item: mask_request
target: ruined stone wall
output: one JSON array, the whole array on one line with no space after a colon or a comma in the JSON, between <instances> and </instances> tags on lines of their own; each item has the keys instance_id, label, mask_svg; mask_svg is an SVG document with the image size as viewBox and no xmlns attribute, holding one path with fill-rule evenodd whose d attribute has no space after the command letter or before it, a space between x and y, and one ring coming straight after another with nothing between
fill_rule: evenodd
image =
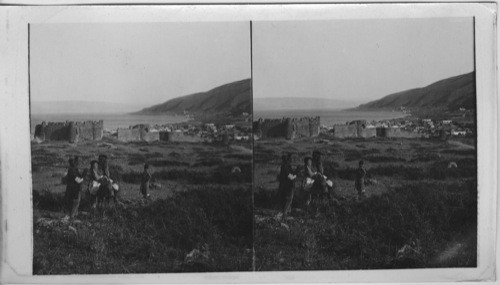
<instances>
[{"instance_id":1,"label":"ruined stone wall","mask_svg":"<svg viewBox=\"0 0 500 285\"><path fill-rule=\"evenodd\" d=\"M159 132L146 132L142 134L142 141L151 142L158 141L160 140L160 136Z\"/></svg>"},{"instance_id":2,"label":"ruined stone wall","mask_svg":"<svg viewBox=\"0 0 500 285\"><path fill-rule=\"evenodd\" d=\"M140 129L136 128L118 128L117 132L118 140L124 142L139 141L141 140L141 136Z\"/></svg>"},{"instance_id":3,"label":"ruined stone wall","mask_svg":"<svg viewBox=\"0 0 500 285\"><path fill-rule=\"evenodd\" d=\"M386 137L399 138L418 138L423 136L423 135L418 133L404 130L400 128L387 128L386 131Z\"/></svg>"},{"instance_id":4,"label":"ruined stone wall","mask_svg":"<svg viewBox=\"0 0 500 285\"><path fill-rule=\"evenodd\" d=\"M264 120L259 120L256 125L255 131L258 136L263 139L268 138L276 138L280 137L284 138L287 137L287 124L286 120L282 119L268 119Z\"/></svg>"},{"instance_id":5,"label":"ruined stone wall","mask_svg":"<svg viewBox=\"0 0 500 285\"><path fill-rule=\"evenodd\" d=\"M34 137L42 141L68 141L74 143L83 140L98 140L102 139L103 133L103 120L99 121L93 121L75 122L71 121L63 122L55 122L43 123L35 126L35 132Z\"/></svg>"},{"instance_id":6,"label":"ruined stone wall","mask_svg":"<svg viewBox=\"0 0 500 285\"><path fill-rule=\"evenodd\" d=\"M358 137L366 138L370 138L378 136L377 135L377 133L376 128L372 127L373 128L358 128Z\"/></svg>"},{"instance_id":7,"label":"ruined stone wall","mask_svg":"<svg viewBox=\"0 0 500 285\"><path fill-rule=\"evenodd\" d=\"M55 141L68 140L69 142L69 126L70 125L65 122L49 122L43 129L44 136L44 140L51 141Z\"/></svg>"},{"instance_id":8,"label":"ruined stone wall","mask_svg":"<svg viewBox=\"0 0 500 285\"><path fill-rule=\"evenodd\" d=\"M291 122L293 131L293 135L292 138L305 137L309 137L311 134L310 127L310 123L308 118L293 118Z\"/></svg>"},{"instance_id":9,"label":"ruined stone wall","mask_svg":"<svg viewBox=\"0 0 500 285\"><path fill-rule=\"evenodd\" d=\"M151 132L150 126L147 124L139 124L141 125L136 125L132 127L126 128L119 128L117 131L117 136L119 141L125 142L142 141L151 142L160 140L160 132Z\"/></svg>"},{"instance_id":10,"label":"ruined stone wall","mask_svg":"<svg viewBox=\"0 0 500 285\"><path fill-rule=\"evenodd\" d=\"M103 121L101 120L99 121L93 121L75 122L75 125L78 130L78 136L79 140L101 140L103 136Z\"/></svg>"},{"instance_id":11,"label":"ruined stone wall","mask_svg":"<svg viewBox=\"0 0 500 285\"><path fill-rule=\"evenodd\" d=\"M254 123L254 133L258 136L263 139L270 138L280 138L293 139L301 137L314 137L319 135L320 127L320 117L308 118L310 117L305 117L301 118L295 118L273 119L260 120Z\"/></svg>"},{"instance_id":12,"label":"ruined stone wall","mask_svg":"<svg viewBox=\"0 0 500 285\"><path fill-rule=\"evenodd\" d=\"M337 138L354 138L358 137L358 129L357 125L334 125L334 137Z\"/></svg>"},{"instance_id":13,"label":"ruined stone wall","mask_svg":"<svg viewBox=\"0 0 500 285\"><path fill-rule=\"evenodd\" d=\"M369 138L373 137L404 138L416 138L421 137L424 135L399 128L389 127L391 128L377 127L379 128L367 127L363 124L352 123L347 125L334 125L334 138Z\"/></svg>"},{"instance_id":14,"label":"ruined stone wall","mask_svg":"<svg viewBox=\"0 0 500 285\"><path fill-rule=\"evenodd\" d=\"M159 137L160 141L171 142L202 142L203 140L202 136L196 135L189 135L182 132L159 132Z\"/></svg>"},{"instance_id":15,"label":"ruined stone wall","mask_svg":"<svg viewBox=\"0 0 500 285\"><path fill-rule=\"evenodd\" d=\"M362 120L357 120L359 121L354 121L344 125L334 125L334 138L367 138L376 137L378 133L382 133L381 129L378 132L376 127L367 127L366 121Z\"/></svg>"}]
</instances>

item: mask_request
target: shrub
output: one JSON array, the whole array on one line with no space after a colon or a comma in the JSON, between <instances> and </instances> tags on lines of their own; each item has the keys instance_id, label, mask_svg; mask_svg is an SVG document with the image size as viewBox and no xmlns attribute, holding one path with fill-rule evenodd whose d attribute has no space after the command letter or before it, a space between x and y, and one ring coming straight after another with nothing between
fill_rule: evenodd
<instances>
[{"instance_id":1,"label":"shrub","mask_svg":"<svg viewBox=\"0 0 500 285\"><path fill-rule=\"evenodd\" d=\"M388 156L380 155L368 155L363 157L364 160L374 163L394 162L406 162L406 159L401 157Z\"/></svg>"},{"instance_id":2,"label":"shrub","mask_svg":"<svg viewBox=\"0 0 500 285\"><path fill-rule=\"evenodd\" d=\"M46 189L40 191L32 191L33 199L33 206L36 208L53 211L63 211L65 203L64 194L60 193L53 193Z\"/></svg>"}]
</instances>

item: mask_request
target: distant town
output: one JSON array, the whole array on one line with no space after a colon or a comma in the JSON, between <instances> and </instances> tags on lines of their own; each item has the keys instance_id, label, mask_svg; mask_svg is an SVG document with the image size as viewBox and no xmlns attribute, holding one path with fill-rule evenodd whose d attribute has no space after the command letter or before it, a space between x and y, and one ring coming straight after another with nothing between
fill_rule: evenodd
<instances>
[{"instance_id":1,"label":"distant town","mask_svg":"<svg viewBox=\"0 0 500 285\"><path fill-rule=\"evenodd\" d=\"M405 110L406 117L401 118L375 121L357 120L347 122L343 124L323 125L320 117L285 118L279 119L259 119L253 122L254 139L280 138L291 139L303 137L316 137L321 134L330 137L342 139L343 138L361 138L382 137L405 138L445 138L453 136L469 137L473 138L476 132L475 128L474 113L461 107L457 112L447 114L446 119L439 119L439 117L428 118L426 117L422 118L416 115L411 115L410 110Z\"/></svg>"},{"instance_id":2,"label":"distant town","mask_svg":"<svg viewBox=\"0 0 500 285\"><path fill-rule=\"evenodd\" d=\"M43 122L35 127L35 131L33 135L33 139L38 142L49 141L68 141L72 143L84 140L100 140L104 137L115 139L122 142L134 142L138 141L151 142L157 141L174 142L216 142L243 141L250 141L252 132L251 127L251 117L249 113L242 113L239 121L213 122L202 122L193 120L181 123L157 125L141 124L133 125L126 128L120 128L113 130L108 130L104 128L102 120L77 122L70 121L62 122Z\"/></svg>"}]
</instances>

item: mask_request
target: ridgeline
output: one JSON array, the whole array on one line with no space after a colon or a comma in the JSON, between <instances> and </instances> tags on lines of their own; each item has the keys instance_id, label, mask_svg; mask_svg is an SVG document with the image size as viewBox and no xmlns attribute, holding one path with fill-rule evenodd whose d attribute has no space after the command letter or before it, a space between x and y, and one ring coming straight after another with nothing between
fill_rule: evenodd
<instances>
[{"instance_id":1,"label":"ridgeline","mask_svg":"<svg viewBox=\"0 0 500 285\"><path fill-rule=\"evenodd\" d=\"M428 109L441 109L451 111L455 111L461 108L472 109L476 109L476 97L475 72L465 74L438 81L425 87L412 89L388 95L378 100L373 101L360 105L352 110L372 111L379 110L398 110L402 107L413 110Z\"/></svg>"},{"instance_id":2,"label":"ridgeline","mask_svg":"<svg viewBox=\"0 0 500 285\"><path fill-rule=\"evenodd\" d=\"M200 114L225 114L229 113L234 114L240 114L244 112L250 113L252 104L251 99L251 78L242 80L226 84L207 91L179 97L172 99L160 104L146 108L134 114L146 114L150 115L161 114L184 114L184 112L195 115Z\"/></svg>"}]
</instances>

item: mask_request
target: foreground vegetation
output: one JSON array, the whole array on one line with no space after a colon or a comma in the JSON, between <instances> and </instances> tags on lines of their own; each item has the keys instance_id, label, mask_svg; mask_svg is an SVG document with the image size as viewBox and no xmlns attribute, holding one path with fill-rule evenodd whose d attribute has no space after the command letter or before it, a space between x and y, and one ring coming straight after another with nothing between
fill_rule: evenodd
<instances>
[{"instance_id":1,"label":"foreground vegetation","mask_svg":"<svg viewBox=\"0 0 500 285\"><path fill-rule=\"evenodd\" d=\"M255 148L255 190L254 195L256 219L255 238L256 270L364 269L444 267L475 267L477 263L477 169L475 149L447 141L377 139L363 140L329 140L320 138L300 140L293 143L278 140L257 142ZM278 212L276 196L278 185L276 179L279 168L281 152L286 151L294 153L294 163L300 174L302 158L317 149L325 154L324 165L327 176L334 178L334 188L338 201L322 201L319 215L304 206L305 196L297 184L291 218L282 221L274 217ZM368 173L367 184L367 198L357 201L354 186L354 170L359 159L365 159ZM453 161L458 167L448 167Z\"/></svg>"},{"instance_id":2,"label":"foreground vegetation","mask_svg":"<svg viewBox=\"0 0 500 285\"><path fill-rule=\"evenodd\" d=\"M65 143L32 144L33 199L34 213L34 255L33 274L141 273L164 272L252 271L252 238L251 153L247 145L227 146L208 144L121 143L109 140L97 143L93 142L83 143L76 146ZM91 212L88 196L84 193L80 207L80 213L76 220L65 219L63 198L65 186L62 182L68 158L78 154L82 160L81 168L85 167L102 152L110 157L110 174L120 185L120 204ZM140 197L138 176L145 162L150 163L154 187L151 191L151 200L145 200ZM242 172L232 172L233 167L238 167Z\"/></svg>"}]
</instances>

